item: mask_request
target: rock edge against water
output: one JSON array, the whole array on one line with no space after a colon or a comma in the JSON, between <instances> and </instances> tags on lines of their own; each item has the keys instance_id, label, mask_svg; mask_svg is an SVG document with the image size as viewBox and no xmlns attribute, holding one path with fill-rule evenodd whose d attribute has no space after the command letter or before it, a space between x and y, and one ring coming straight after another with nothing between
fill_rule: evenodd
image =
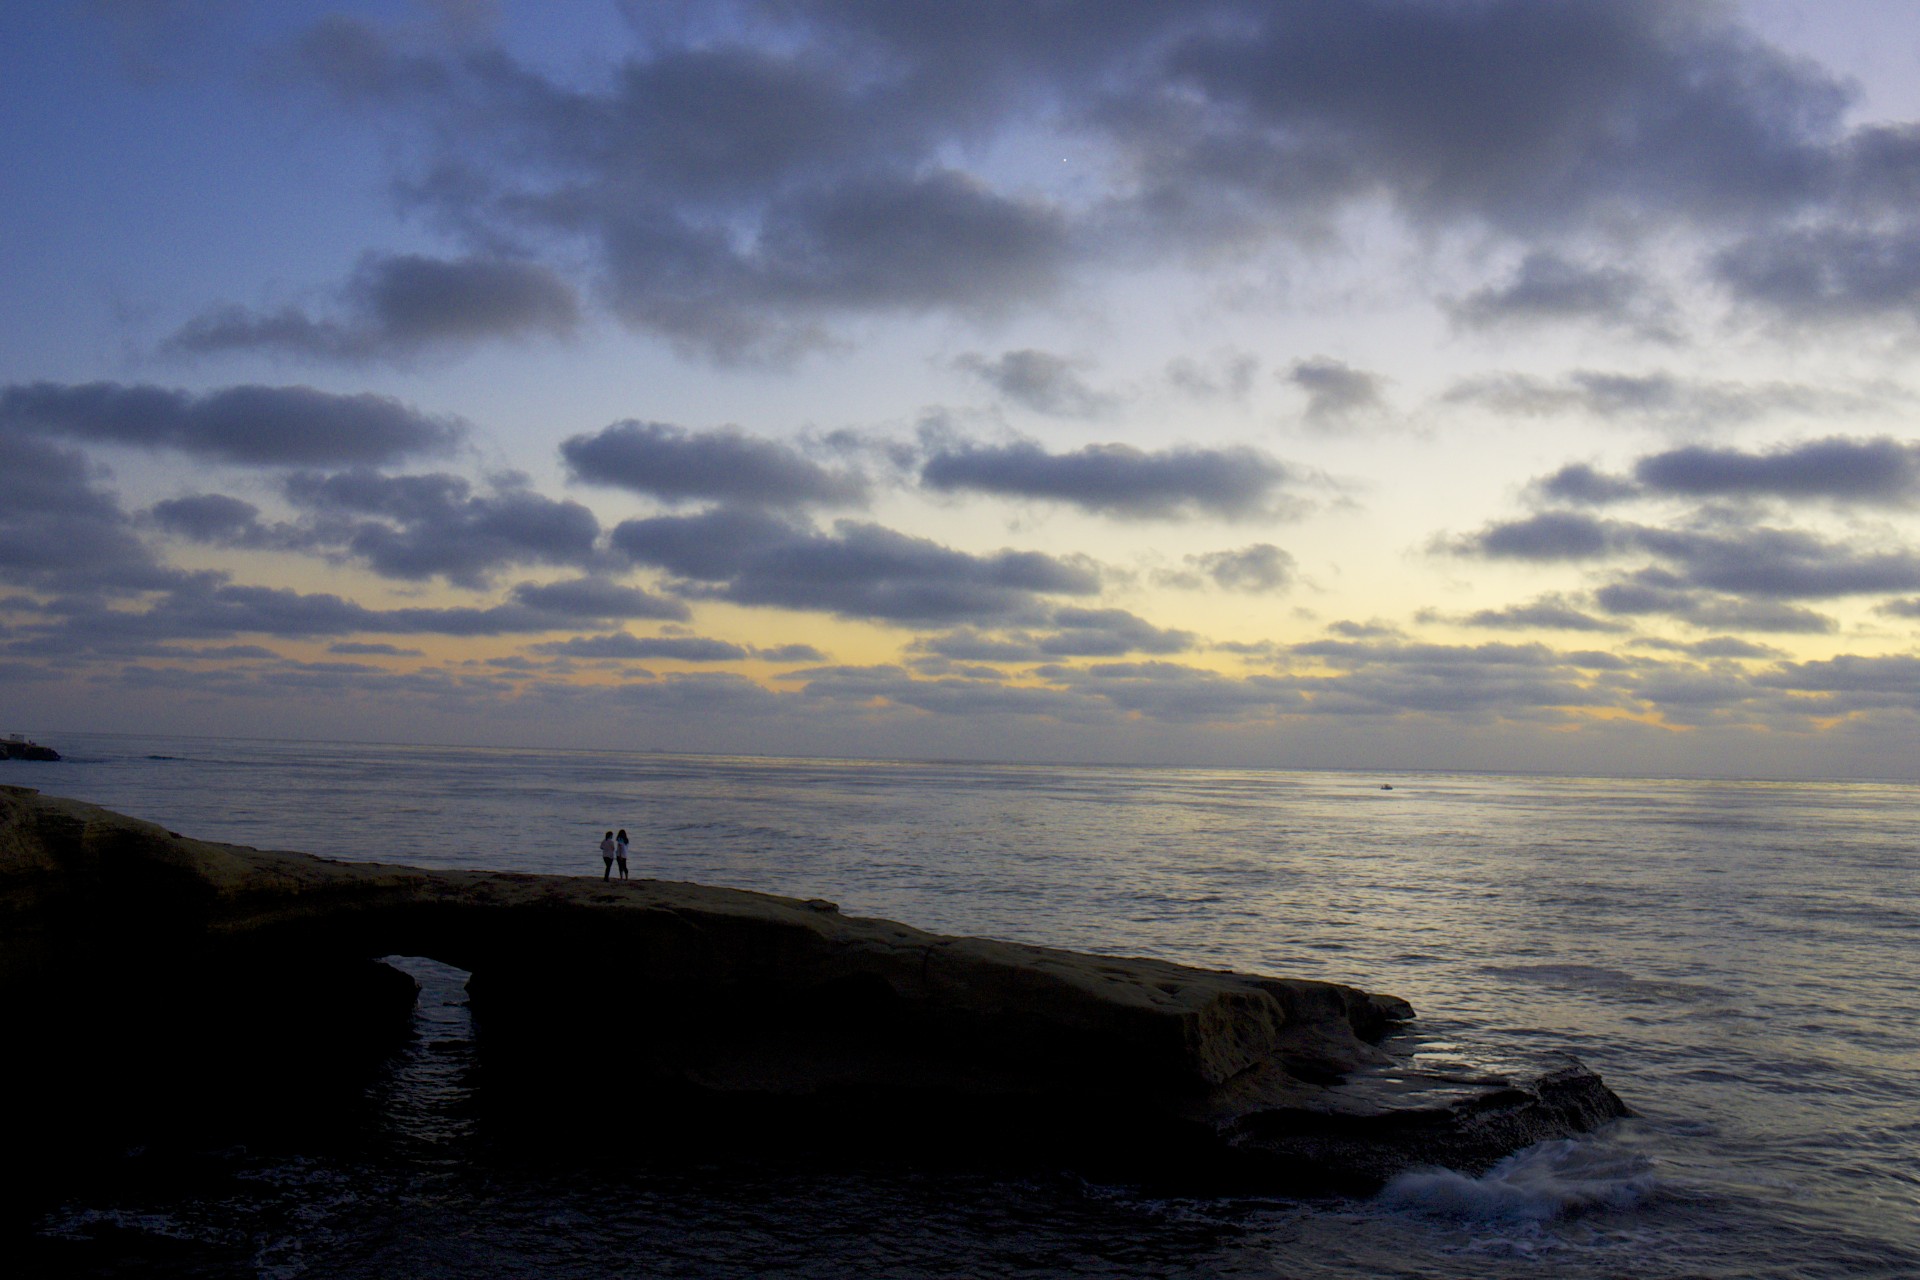
<instances>
[{"instance_id":1,"label":"rock edge against water","mask_svg":"<svg viewBox=\"0 0 1920 1280\"><path fill-rule=\"evenodd\" d=\"M684 883L407 868L201 842L96 807L0 786L0 1029L15 1048L0 1064L0 1097L33 1100L44 1152L60 1150L79 1126L114 1135L238 1106L254 1117L313 1111L406 1037L416 986L377 957L421 954L470 971L481 1098L504 1119L585 1144L766 1141L789 1153L874 1143L914 1152L1037 1153L1114 1170L1270 1189L1361 1190L1418 1164L1480 1170L1525 1144L1587 1130L1626 1111L1596 1075L1571 1060L1526 1073L1434 1074L1393 1049L1414 1011L1401 1000L1327 982L1265 977L926 932L890 921L843 916L832 904Z\"/></svg>"}]
</instances>

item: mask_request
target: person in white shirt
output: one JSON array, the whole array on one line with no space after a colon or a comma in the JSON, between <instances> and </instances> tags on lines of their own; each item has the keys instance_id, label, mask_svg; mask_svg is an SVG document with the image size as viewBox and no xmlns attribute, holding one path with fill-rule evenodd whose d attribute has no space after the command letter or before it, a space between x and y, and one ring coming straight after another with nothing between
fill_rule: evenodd
<instances>
[{"instance_id":1,"label":"person in white shirt","mask_svg":"<svg viewBox=\"0 0 1920 1280\"><path fill-rule=\"evenodd\" d=\"M600 850L603 856L604 865L603 880L610 879L616 856L619 851L612 831L608 831L600 844Z\"/></svg>"}]
</instances>

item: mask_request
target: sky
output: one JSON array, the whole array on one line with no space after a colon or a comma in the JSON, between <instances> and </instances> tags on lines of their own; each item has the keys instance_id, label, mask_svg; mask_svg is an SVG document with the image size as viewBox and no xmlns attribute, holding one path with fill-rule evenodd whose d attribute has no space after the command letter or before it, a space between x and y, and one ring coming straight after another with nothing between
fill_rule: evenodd
<instances>
[{"instance_id":1,"label":"sky","mask_svg":"<svg viewBox=\"0 0 1920 1280\"><path fill-rule=\"evenodd\" d=\"M0 731L169 733L569 748L1274 767L1487 769L1763 777L1920 777L1920 7L1901 0L1189 0L723 0L548 4L426 0L279 6L232 0L95 0L0 10Z\"/></svg>"}]
</instances>

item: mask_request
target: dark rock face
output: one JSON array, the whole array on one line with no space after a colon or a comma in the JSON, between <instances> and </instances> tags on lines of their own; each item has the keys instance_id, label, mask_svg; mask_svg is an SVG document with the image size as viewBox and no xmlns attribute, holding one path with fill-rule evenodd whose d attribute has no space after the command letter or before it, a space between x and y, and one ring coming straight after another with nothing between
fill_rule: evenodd
<instances>
[{"instance_id":1,"label":"dark rock face","mask_svg":"<svg viewBox=\"0 0 1920 1280\"><path fill-rule=\"evenodd\" d=\"M1247 975L923 932L891 921L843 917L832 904L678 883L410 869L196 842L90 806L0 787L0 1023L37 1051L13 1055L6 1089L85 1095L101 1054L138 1053L144 1073L165 1069L182 1099L271 1098L354 1076L404 1033L414 985L374 957L424 954L468 970L483 1091L491 1104L551 1129L576 1113L580 1141L611 1140L621 1120L563 1104L611 1074L639 1101L622 1115L652 1135L684 1131L782 1142L1049 1151L1067 1158L1216 1182L1323 1190L1371 1185L1421 1162L1480 1168L1528 1142L1580 1132L1625 1111L1597 1077L1571 1061L1543 1073L1430 1079L1393 1053L1394 1031L1414 1016L1405 1002L1338 984Z\"/></svg>"},{"instance_id":2,"label":"dark rock face","mask_svg":"<svg viewBox=\"0 0 1920 1280\"><path fill-rule=\"evenodd\" d=\"M14 759L44 762L58 762L63 758L54 749L35 743L8 739L0 741L0 759Z\"/></svg>"}]
</instances>

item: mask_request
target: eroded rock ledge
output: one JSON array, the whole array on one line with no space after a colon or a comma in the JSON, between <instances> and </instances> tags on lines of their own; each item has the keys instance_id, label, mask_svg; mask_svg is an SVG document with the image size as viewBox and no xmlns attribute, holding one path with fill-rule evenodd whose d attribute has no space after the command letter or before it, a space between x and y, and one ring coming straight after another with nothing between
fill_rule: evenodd
<instances>
[{"instance_id":1,"label":"eroded rock ledge","mask_svg":"<svg viewBox=\"0 0 1920 1280\"><path fill-rule=\"evenodd\" d=\"M95 807L0 786L0 1012L13 1042L6 1096L38 1096L129 1122L226 1097L303 1105L404 1036L414 986L376 957L423 954L470 971L484 1094L575 1136L759 1131L811 1145L863 1140L1051 1150L1155 1172L1274 1187L1359 1188L1423 1162L1477 1170L1526 1143L1579 1132L1625 1112L1619 1100L1577 1062L1526 1075L1430 1076L1393 1051L1391 1032L1414 1016L1404 1001L1333 983L1256 976L931 933L886 920L845 917L832 904L682 883L483 872L440 872L201 842Z\"/></svg>"}]
</instances>

